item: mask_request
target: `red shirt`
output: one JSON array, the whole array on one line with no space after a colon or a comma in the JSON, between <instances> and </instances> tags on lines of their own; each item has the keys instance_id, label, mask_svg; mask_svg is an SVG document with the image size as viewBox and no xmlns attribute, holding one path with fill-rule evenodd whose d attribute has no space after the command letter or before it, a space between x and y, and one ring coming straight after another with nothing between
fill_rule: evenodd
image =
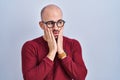
<instances>
[{"instance_id":1,"label":"red shirt","mask_svg":"<svg viewBox=\"0 0 120 80\"><path fill-rule=\"evenodd\" d=\"M82 56L82 52L81 47L78 41L74 39L70 39L66 37L63 37L63 47L65 52L66 52L67 55L68 56L63 59L62 60L58 59L57 54L54 61L52 61L47 57L46 57L49 51L49 49L47 43L43 38L44 37L40 37L35 39L34 40L28 41L23 45L22 50L22 68L23 76L24 80L85 80L85 78L87 74L87 70L84 63Z\"/></svg>"}]
</instances>

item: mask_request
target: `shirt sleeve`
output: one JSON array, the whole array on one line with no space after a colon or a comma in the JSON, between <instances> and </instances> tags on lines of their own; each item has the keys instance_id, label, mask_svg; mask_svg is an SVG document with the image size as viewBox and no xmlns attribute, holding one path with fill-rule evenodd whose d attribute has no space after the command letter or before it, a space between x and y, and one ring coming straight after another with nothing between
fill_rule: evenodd
<instances>
[{"instance_id":1,"label":"shirt sleeve","mask_svg":"<svg viewBox=\"0 0 120 80\"><path fill-rule=\"evenodd\" d=\"M72 51L72 57L69 56L69 55L65 58L61 60L61 63L64 68L64 69L68 74L69 76L70 74L70 77L76 80L85 80L85 78L87 74L87 70L82 57L82 52L81 47L78 41L74 40L73 39L72 49L71 53Z\"/></svg>"},{"instance_id":2,"label":"shirt sleeve","mask_svg":"<svg viewBox=\"0 0 120 80\"><path fill-rule=\"evenodd\" d=\"M28 42L23 45L21 55L22 53L22 68L23 76L24 80L44 80L44 79L49 72L52 68L53 66L53 62L48 58L47 57L43 58L41 62L39 63L37 62L37 58L36 53L35 44Z\"/></svg>"}]
</instances>

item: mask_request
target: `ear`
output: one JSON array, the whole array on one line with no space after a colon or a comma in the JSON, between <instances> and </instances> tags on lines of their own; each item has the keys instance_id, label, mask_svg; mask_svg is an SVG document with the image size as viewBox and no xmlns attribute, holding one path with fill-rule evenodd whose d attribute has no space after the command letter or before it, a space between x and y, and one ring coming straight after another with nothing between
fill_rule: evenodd
<instances>
[{"instance_id":1,"label":"ear","mask_svg":"<svg viewBox=\"0 0 120 80\"><path fill-rule=\"evenodd\" d=\"M44 25L42 21L40 21L39 24L39 25L44 31Z\"/></svg>"}]
</instances>

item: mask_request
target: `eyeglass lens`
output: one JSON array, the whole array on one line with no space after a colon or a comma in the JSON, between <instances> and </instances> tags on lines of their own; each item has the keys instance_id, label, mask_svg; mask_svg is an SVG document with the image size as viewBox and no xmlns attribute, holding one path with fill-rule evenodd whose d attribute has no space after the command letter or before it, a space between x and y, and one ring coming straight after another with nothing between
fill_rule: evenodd
<instances>
[{"instance_id":1,"label":"eyeglass lens","mask_svg":"<svg viewBox=\"0 0 120 80\"><path fill-rule=\"evenodd\" d=\"M57 27L63 27L65 22L66 21L59 19L61 20L56 21L58 22L50 21L44 22L47 26L47 27L51 28L52 26L53 28L56 22Z\"/></svg>"}]
</instances>

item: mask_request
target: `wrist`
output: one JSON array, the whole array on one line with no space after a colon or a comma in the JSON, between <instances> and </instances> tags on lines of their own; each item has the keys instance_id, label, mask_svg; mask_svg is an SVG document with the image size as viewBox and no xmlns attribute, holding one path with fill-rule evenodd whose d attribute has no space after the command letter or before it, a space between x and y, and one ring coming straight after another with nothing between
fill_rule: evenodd
<instances>
[{"instance_id":1,"label":"wrist","mask_svg":"<svg viewBox=\"0 0 120 80\"><path fill-rule=\"evenodd\" d=\"M54 61L55 55L57 55L53 52L49 52L47 56L50 60Z\"/></svg>"},{"instance_id":2,"label":"wrist","mask_svg":"<svg viewBox=\"0 0 120 80\"><path fill-rule=\"evenodd\" d=\"M59 52L58 50L58 54L64 53L64 50L60 50Z\"/></svg>"},{"instance_id":3,"label":"wrist","mask_svg":"<svg viewBox=\"0 0 120 80\"><path fill-rule=\"evenodd\" d=\"M63 59L67 56L65 52L61 52L63 53L59 53L58 56L59 59Z\"/></svg>"},{"instance_id":4,"label":"wrist","mask_svg":"<svg viewBox=\"0 0 120 80\"><path fill-rule=\"evenodd\" d=\"M55 49L49 49L49 54L53 54L57 52L57 48L53 48Z\"/></svg>"}]
</instances>

